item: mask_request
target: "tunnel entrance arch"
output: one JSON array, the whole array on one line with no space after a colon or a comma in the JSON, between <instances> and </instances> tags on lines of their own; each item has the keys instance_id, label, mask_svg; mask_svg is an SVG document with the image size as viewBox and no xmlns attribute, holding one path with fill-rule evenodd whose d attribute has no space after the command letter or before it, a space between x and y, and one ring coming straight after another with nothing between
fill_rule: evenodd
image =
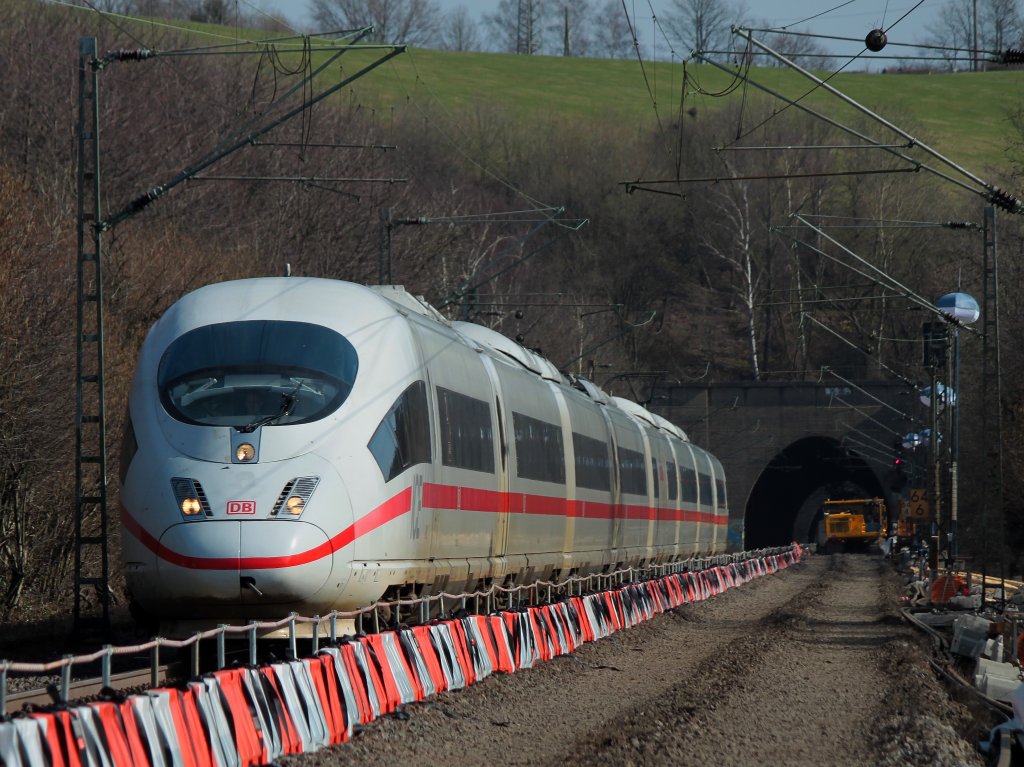
<instances>
[{"instance_id":1,"label":"tunnel entrance arch","mask_svg":"<svg viewBox=\"0 0 1024 767\"><path fill-rule=\"evenodd\" d=\"M893 513L898 492L891 464L893 437L908 432L913 419L902 411L908 403L906 384L875 382L754 382L682 384L654 388L651 399L657 406L657 412L682 427L695 443L715 454L723 464L731 503L728 533L729 551L806 539L812 530L821 500L845 482L853 483L848 493L884 497Z\"/></svg>"},{"instance_id":2,"label":"tunnel entrance arch","mask_svg":"<svg viewBox=\"0 0 1024 767\"><path fill-rule=\"evenodd\" d=\"M887 497L882 481L864 458L845 447L834 437L812 436L795 441L776 454L760 473L750 492L744 512L745 543L749 549L788 544L792 541L815 542L821 504L828 498L857 497Z\"/></svg>"}]
</instances>

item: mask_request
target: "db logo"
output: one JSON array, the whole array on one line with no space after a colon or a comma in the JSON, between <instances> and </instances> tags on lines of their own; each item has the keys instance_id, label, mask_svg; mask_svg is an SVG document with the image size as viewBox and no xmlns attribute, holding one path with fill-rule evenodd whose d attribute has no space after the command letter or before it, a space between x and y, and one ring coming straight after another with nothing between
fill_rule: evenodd
<instances>
[{"instance_id":1,"label":"db logo","mask_svg":"<svg viewBox=\"0 0 1024 767\"><path fill-rule=\"evenodd\" d=\"M229 515L254 515L256 512L256 505L255 501L228 501L226 512Z\"/></svg>"}]
</instances>

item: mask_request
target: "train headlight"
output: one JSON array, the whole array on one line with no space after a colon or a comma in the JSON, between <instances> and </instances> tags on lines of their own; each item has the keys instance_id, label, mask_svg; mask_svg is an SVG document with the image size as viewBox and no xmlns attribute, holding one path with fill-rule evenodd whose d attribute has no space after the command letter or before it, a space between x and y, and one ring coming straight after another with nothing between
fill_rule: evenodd
<instances>
[{"instance_id":1,"label":"train headlight","mask_svg":"<svg viewBox=\"0 0 1024 767\"><path fill-rule=\"evenodd\" d=\"M203 519L212 515L205 493L197 480L191 478L175 477L171 479L172 490L179 510L185 518L198 518Z\"/></svg>"},{"instance_id":2,"label":"train headlight","mask_svg":"<svg viewBox=\"0 0 1024 767\"><path fill-rule=\"evenodd\" d=\"M314 476L308 477L297 477L285 484L274 506L271 516L279 518L287 518L298 519L303 512L319 482L319 478Z\"/></svg>"},{"instance_id":3,"label":"train headlight","mask_svg":"<svg viewBox=\"0 0 1024 767\"><path fill-rule=\"evenodd\" d=\"M255 449L253 445L247 442L239 444L236 450L236 457L239 462L250 462L255 456Z\"/></svg>"}]
</instances>

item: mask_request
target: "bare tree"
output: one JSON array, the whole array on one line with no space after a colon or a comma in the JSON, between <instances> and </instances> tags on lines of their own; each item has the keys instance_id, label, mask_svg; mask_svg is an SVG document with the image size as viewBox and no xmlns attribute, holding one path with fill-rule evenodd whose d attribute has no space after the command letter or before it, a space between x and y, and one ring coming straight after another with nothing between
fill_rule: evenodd
<instances>
[{"instance_id":1,"label":"bare tree","mask_svg":"<svg viewBox=\"0 0 1024 767\"><path fill-rule=\"evenodd\" d=\"M238 6L225 0L197 0L189 14L189 20L217 24L228 24L235 20Z\"/></svg>"},{"instance_id":2,"label":"bare tree","mask_svg":"<svg viewBox=\"0 0 1024 767\"><path fill-rule=\"evenodd\" d=\"M975 27L977 27L977 47L984 51L1000 52L1020 42L1024 27L1018 5L1018 0L978 0L977 5L963 0L949 0L940 10L938 21L928 27L928 35L924 42L930 45L945 48L940 54L945 61L946 68L953 70L966 66L984 68L983 59L978 53L971 53L975 45ZM973 14L977 7L977 19Z\"/></svg>"},{"instance_id":3,"label":"bare tree","mask_svg":"<svg viewBox=\"0 0 1024 767\"><path fill-rule=\"evenodd\" d=\"M731 46L730 25L742 23L741 19L745 12L741 5L735 6L726 0L672 0L668 17L668 25L672 32L694 50L704 52L728 50Z\"/></svg>"},{"instance_id":4,"label":"bare tree","mask_svg":"<svg viewBox=\"0 0 1024 767\"><path fill-rule=\"evenodd\" d=\"M636 42L625 14L621 0L606 0L604 6L597 12L593 26L593 50L596 55L609 58L620 59L630 58L635 55L636 47Z\"/></svg>"},{"instance_id":5,"label":"bare tree","mask_svg":"<svg viewBox=\"0 0 1024 767\"><path fill-rule=\"evenodd\" d=\"M546 6L545 0L500 0L495 13L484 15L485 22L494 34L499 51L530 55L541 53L543 46L544 13Z\"/></svg>"},{"instance_id":6,"label":"bare tree","mask_svg":"<svg viewBox=\"0 0 1024 767\"><path fill-rule=\"evenodd\" d=\"M323 27L336 28L358 28L371 25L374 29L370 39L380 42L428 46L436 44L441 17L437 0L311 0L309 7L317 24Z\"/></svg>"},{"instance_id":7,"label":"bare tree","mask_svg":"<svg viewBox=\"0 0 1024 767\"><path fill-rule=\"evenodd\" d=\"M783 32L774 32L763 36L763 41L774 50L782 54L795 63L805 68L816 69L831 69L826 49L813 38L800 35L787 34ZM760 66L772 66L779 67L783 66L776 58L766 55L755 55L755 62ZM755 26L766 27L771 25L767 22L755 22Z\"/></svg>"},{"instance_id":8,"label":"bare tree","mask_svg":"<svg viewBox=\"0 0 1024 767\"><path fill-rule=\"evenodd\" d=\"M982 43L982 47L990 51L1001 52L1020 41L1024 27L1018 5L1018 0L987 0L979 5L979 38Z\"/></svg>"},{"instance_id":9,"label":"bare tree","mask_svg":"<svg viewBox=\"0 0 1024 767\"><path fill-rule=\"evenodd\" d=\"M477 23L469 13L465 6L461 5L444 16L440 32L440 44L442 49L456 51L473 51L481 49L481 40Z\"/></svg>"}]
</instances>

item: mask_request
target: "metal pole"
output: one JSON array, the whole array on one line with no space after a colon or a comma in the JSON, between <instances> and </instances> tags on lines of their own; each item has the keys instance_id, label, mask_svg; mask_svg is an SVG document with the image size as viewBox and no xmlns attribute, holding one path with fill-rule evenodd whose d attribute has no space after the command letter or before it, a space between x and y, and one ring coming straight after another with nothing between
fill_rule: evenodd
<instances>
[{"instance_id":1,"label":"metal pole","mask_svg":"<svg viewBox=\"0 0 1024 767\"><path fill-rule=\"evenodd\" d=\"M984 547L986 564L991 555L991 544L994 532L1000 566L1002 572L1006 536L1003 500L1002 438L1001 419L1001 377L999 328L997 234L995 211L994 207L985 207L983 233L984 240L983 265L984 285L982 307L983 348L982 359L982 438L986 446L985 459L986 475L982 484L982 526L985 534ZM993 507L996 513L994 518L989 514Z\"/></svg>"},{"instance_id":2,"label":"metal pole","mask_svg":"<svg viewBox=\"0 0 1024 767\"><path fill-rule=\"evenodd\" d=\"M392 211L390 207L380 208L379 215L380 225L378 275L378 284L382 285L391 284L392 233L393 228L392 221Z\"/></svg>"},{"instance_id":3,"label":"metal pole","mask_svg":"<svg viewBox=\"0 0 1024 767\"><path fill-rule=\"evenodd\" d=\"M972 33L971 70L977 72L979 68L978 55L978 4L977 0L973 0L972 7Z\"/></svg>"},{"instance_id":4,"label":"metal pole","mask_svg":"<svg viewBox=\"0 0 1024 767\"><path fill-rule=\"evenodd\" d=\"M958 470L959 436L959 415L961 404L961 397L959 375L960 367L959 332L956 326L951 323L951 335L952 357L950 364L952 368L952 396L955 400L947 396L946 406L952 409L949 416L950 430L949 502L950 510L950 555L954 568L959 554L958 529Z\"/></svg>"},{"instance_id":5,"label":"metal pole","mask_svg":"<svg viewBox=\"0 0 1024 767\"><path fill-rule=\"evenodd\" d=\"M933 507L935 530L933 541L936 545L936 549L930 558L937 566L941 552L943 535L942 530L943 526L941 480L941 465L939 445L938 417L936 388L937 382L936 369L934 363L930 368L930 382L929 415L931 433L929 443L929 454L931 462L930 495Z\"/></svg>"},{"instance_id":6,"label":"metal pole","mask_svg":"<svg viewBox=\"0 0 1024 767\"><path fill-rule=\"evenodd\" d=\"M99 70L96 66L96 37L80 38L78 67L79 91L77 134L78 163L77 174L78 213L77 219L76 352L76 389L75 542L73 619L75 632L79 637L89 628L97 628L105 635L109 630L109 587L105 409L103 341L103 307L101 257L101 237L100 154L99 141L100 119L98 102ZM88 619L83 615L82 589L91 586L97 591L101 615ZM97 549L99 564L94 562Z\"/></svg>"}]
</instances>

